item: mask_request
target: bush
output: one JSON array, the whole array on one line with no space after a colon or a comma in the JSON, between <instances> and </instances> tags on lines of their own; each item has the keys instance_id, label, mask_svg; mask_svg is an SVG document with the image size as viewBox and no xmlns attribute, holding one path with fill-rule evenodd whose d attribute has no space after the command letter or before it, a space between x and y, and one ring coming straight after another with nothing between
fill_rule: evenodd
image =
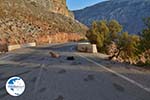
<instances>
[{"instance_id":1,"label":"bush","mask_svg":"<svg viewBox=\"0 0 150 100\"><path fill-rule=\"evenodd\" d=\"M97 22L95 21L93 22L91 28L88 30L87 35L86 35L90 42L97 45L98 51L105 53L106 53L106 49L108 45L110 45L112 41L113 41L118 37L118 33L122 31L122 27L116 20L112 20L108 22L109 21L103 20L101 21L97 21Z\"/></svg>"},{"instance_id":2,"label":"bush","mask_svg":"<svg viewBox=\"0 0 150 100\"><path fill-rule=\"evenodd\" d=\"M141 53L139 59L140 57L139 63L141 63L143 65L150 65L150 18L146 18L145 17L144 22L147 27L146 29L143 29L141 36L140 44L139 48L140 52Z\"/></svg>"},{"instance_id":3,"label":"bush","mask_svg":"<svg viewBox=\"0 0 150 100\"><path fill-rule=\"evenodd\" d=\"M124 59L125 61L130 63L131 65L132 63L136 64L136 62L138 59L139 51L138 50L138 46L140 41L139 36L135 35L129 35L128 32L126 32L122 33L119 37L119 41L117 43L117 47L118 45L119 52L118 56Z\"/></svg>"},{"instance_id":4,"label":"bush","mask_svg":"<svg viewBox=\"0 0 150 100\"><path fill-rule=\"evenodd\" d=\"M106 21L104 20L96 22L96 21L93 22L91 28L88 30L87 35L86 35L90 42L97 45L98 51L103 52L101 53L106 53L110 55L110 59L112 59L115 57L116 60L122 62L127 62L131 64L146 65L150 65L150 18L146 18L145 20L144 18L144 22L147 27L146 29L143 29L141 36L135 35L131 35L127 32L122 32L122 27L116 20Z\"/></svg>"}]
</instances>

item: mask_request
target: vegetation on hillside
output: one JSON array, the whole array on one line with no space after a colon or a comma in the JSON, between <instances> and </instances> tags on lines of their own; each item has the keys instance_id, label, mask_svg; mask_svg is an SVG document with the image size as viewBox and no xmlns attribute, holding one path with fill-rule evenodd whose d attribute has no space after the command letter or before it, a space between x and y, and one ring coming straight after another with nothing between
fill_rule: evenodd
<instances>
[{"instance_id":1,"label":"vegetation on hillside","mask_svg":"<svg viewBox=\"0 0 150 100\"><path fill-rule=\"evenodd\" d=\"M86 35L89 40L92 44L96 44L99 52L105 53L110 55L110 59L114 59L120 62L127 62L131 64L150 64L150 26L150 18L146 18L145 20L144 18L144 22L147 27L146 29L143 29L143 31L140 36L138 35L129 34L128 32L124 32L122 31L123 29L122 25L119 24L116 20L106 21L107 20L95 21L93 22L91 28L88 30Z\"/></svg>"},{"instance_id":2,"label":"vegetation on hillside","mask_svg":"<svg viewBox=\"0 0 150 100\"><path fill-rule=\"evenodd\" d=\"M122 27L116 20L112 20L108 22L109 21L103 20L102 21L98 21L98 22L95 21L92 23L92 27L88 30L86 35L90 42L94 44L97 44L98 49L101 53L102 52L106 53L106 49L107 45L109 45L113 42L111 41L116 41L116 40L119 36L119 34L118 33L122 31Z\"/></svg>"},{"instance_id":3,"label":"vegetation on hillside","mask_svg":"<svg viewBox=\"0 0 150 100\"><path fill-rule=\"evenodd\" d=\"M139 48L141 55L141 60L143 61L144 65L150 65L150 17L145 19L144 18L144 22L147 27L148 28L143 29L142 33L140 39L141 37L140 41L140 45ZM140 62L139 64L141 64Z\"/></svg>"}]
</instances>

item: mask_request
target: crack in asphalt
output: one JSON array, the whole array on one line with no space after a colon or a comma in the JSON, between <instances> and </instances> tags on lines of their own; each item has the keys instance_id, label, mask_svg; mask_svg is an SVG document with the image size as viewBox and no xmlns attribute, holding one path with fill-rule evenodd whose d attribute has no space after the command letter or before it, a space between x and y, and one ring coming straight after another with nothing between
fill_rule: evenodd
<instances>
[{"instance_id":1,"label":"crack in asphalt","mask_svg":"<svg viewBox=\"0 0 150 100\"><path fill-rule=\"evenodd\" d=\"M42 74L43 69L45 66L46 65L42 64L39 72L37 78L35 82L34 89L34 93L36 93L38 89L38 85L39 85Z\"/></svg>"}]
</instances>

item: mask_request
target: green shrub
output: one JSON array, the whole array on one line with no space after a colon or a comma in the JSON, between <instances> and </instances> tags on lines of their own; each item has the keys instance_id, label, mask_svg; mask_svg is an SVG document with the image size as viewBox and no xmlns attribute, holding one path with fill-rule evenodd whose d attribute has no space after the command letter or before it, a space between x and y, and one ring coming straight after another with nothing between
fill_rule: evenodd
<instances>
[{"instance_id":1,"label":"green shrub","mask_svg":"<svg viewBox=\"0 0 150 100\"><path fill-rule=\"evenodd\" d=\"M116 20L112 20L108 22L109 21L103 20L101 21L94 21L92 24L91 28L88 30L87 35L86 35L90 42L97 45L98 51L105 53L106 53L106 47L111 44L111 42L115 40L118 36L118 33L122 31L122 27Z\"/></svg>"}]
</instances>

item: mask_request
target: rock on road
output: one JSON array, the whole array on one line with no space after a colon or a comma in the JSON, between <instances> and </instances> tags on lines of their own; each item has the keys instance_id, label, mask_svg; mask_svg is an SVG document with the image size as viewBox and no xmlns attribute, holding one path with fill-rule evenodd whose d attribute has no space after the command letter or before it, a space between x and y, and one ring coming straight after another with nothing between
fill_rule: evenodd
<instances>
[{"instance_id":1,"label":"rock on road","mask_svg":"<svg viewBox=\"0 0 150 100\"><path fill-rule=\"evenodd\" d=\"M75 49L76 43L65 43L67 44L62 44L42 46L21 49L13 51L4 55L0 55L0 100L150 100L150 71L145 70L129 65L125 64L121 64L103 59L100 54L96 54L80 53L76 52ZM26 86L26 90L21 96L17 97L13 97L7 94L5 87L6 80L13 76L18 76L22 78L25 82ZM51 50L60 54L60 58L52 58L49 54L50 49ZM71 60L67 60L68 56L72 56L76 59Z\"/></svg>"}]
</instances>

